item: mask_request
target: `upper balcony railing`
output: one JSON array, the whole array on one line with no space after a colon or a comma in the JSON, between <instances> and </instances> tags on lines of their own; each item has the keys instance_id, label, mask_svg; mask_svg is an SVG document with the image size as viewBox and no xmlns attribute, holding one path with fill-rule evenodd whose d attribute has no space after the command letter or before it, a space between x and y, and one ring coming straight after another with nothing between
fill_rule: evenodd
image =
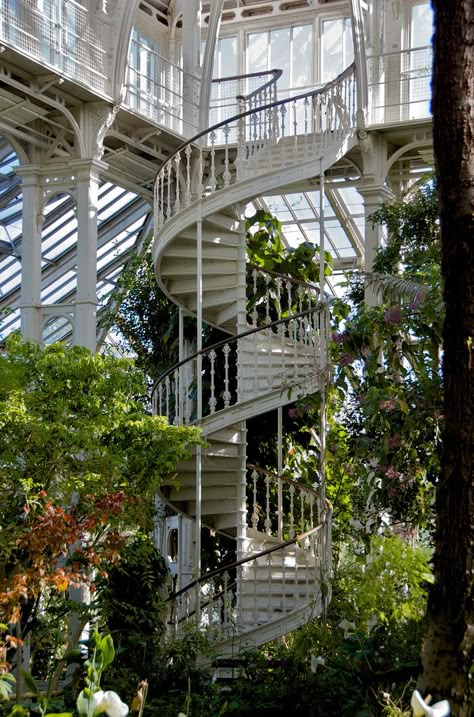
<instances>
[{"instance_id":1,"label":"upper balcony railing","mask_svg":"<svg viewBox=\"0 0 474 717\"><path fill-rule=\"evenodd\" d=\"M102 94L110 95L109 67L111 47L111 31L110 18L102 14L95 14L74 0L43 0L42 5L26 0L0 0L0 42L12 46L27 56Z\"/></svg>"},{"instance_id":2,"label":"upper balcony railing","mask_svg":"<svg viewBox=\"0 0 474 717\"><path fill-rule=\"evenodd\" d=\"M398 51L374 56L368 58L369 118L369 125L383 125L427 118L431 116L430 109L432 65L432 48L430 46L402 51Z\"/></svg>"},{"instance_id":3,"label":"upper balcony railing","mask_svg":"<svg viewBox=\"0 0 474 717\"><path fill-rule=\"evenodd\" d=\"M196 132L198 120L200 83L200 78L185 72L182 68L162 56L147 43L136 38L132 38L126 82L125 106L151 120L183 136L190 136Z\"/></svg>"}]
</instances>

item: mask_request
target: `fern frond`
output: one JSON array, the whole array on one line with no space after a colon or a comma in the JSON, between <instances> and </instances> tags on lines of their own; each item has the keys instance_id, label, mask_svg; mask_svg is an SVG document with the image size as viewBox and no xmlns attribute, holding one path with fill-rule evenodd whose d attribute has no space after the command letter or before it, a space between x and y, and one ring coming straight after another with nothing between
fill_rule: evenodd
<instances>
[{"instance_id":1,"label":"fern frond","mask_svg":"<svg viewBox=\"0 0 474 717\"><path fill-rule=\"evenodd\" d=\"M391 302L389 301L399 302L405 300L419 301L425 298L428 292L428 287L415 281L398 276L375 273L364 273L365 283L366 287L369 287L376 291L382 297L384 301Z\"/></svg>"}]
</instances>

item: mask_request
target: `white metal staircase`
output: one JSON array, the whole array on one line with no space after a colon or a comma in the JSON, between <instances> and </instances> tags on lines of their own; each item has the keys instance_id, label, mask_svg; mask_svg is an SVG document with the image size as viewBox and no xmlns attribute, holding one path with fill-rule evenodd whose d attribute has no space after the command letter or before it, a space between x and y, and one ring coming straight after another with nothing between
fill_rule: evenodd
<instances>
[{"instance_id":1,"label":"white metal staircase","mask_svg":"<svg viewBox=\"0 0 474 717\"><path fill-rule=\"evenodd\" d=\"M355 72L352 66L326 87L279 102L270 82L246 100L251 107L213 127L181 146L160 169L155 186L155 236L154 259L158 280L169 297L187 312L229 334L229 338L203 350L198 342L196 353L183 359L157 382L153 395L154 410L176 424L196 422L202 426L207 443L198 467L195 460L178 464L176 477L161 489L163 498L177 511L200 522L237 539L237 560L184 586L173 596L172 619L176 629L193 618L216 643L218 655L227 655L283 635L320 613L329 591L331 508L317 491L246 463L246 420L289 404L304 395L324 389L329 379L327 354L328 310L318 289L273 273L246 269L242 208L250 199L272 190L282 191L295 183L317 177L355 144ZM255 294L258 285L263 288L247 314L247 285ZM196 489L201 493L201 503L196 503Z\"/></svg>"}]
</instances>

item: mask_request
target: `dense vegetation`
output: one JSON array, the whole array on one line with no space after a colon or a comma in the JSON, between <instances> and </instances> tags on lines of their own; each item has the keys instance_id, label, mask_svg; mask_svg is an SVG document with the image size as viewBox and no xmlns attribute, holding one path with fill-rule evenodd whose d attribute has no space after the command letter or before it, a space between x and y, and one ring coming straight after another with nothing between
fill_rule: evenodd
<instances>
[{"instance_id":1,"label":"dense vegetation","mask_svg":"<svg viewBox=\"0 0 474 717\"><path fill-rule=\"evenodd\" d=\"M208 674L197 668L195 656L209 649L202 637L193 631L180 644L167 641L164 628L166 570L149 537L153 516L153 494L161 479L200 437L195 429L171 427L146 413L143 381L129 363L56 345L43 350L11 339L0 369L5 378L0 394L2 506L0 541L0 604L3 639L4 676L0 688L6 698L13 687L6 663L27 662L36 679L48 679L47 695L36 699L38 713L74 708L73 693L55 695L66 663L76 664L75 686L90 700L101 680L130 704L140 682L147 680L146 714L175 717L180 710L194 717L265 715L340 716L398 715L411 695L410 682L418 674L424 610L431 577L429 570L433 498L437 480L442 387L440 365L442 311L439 290L439 239L435 193L430 184L409 198L383 206L373 220L387 225L389 241L379 254L375 274L364 278L380 291L380 305L368 308L363 301L364 279L350 276L345 297L332 302L333 330L330 344L335 378L328 397L327 493L334 506L334 571L329 612L279 643L244 657L241 678L222 695ZM137 362L153 379L176 358L176 312L158 288L148 259L132 284L115 323L137 355ZM306 243L294 252L283 247L279 222L261 212L248 220L250 262L310 282L316 281L318 247ZM285 412L285 471L291 478L311 484L320 460L313 432L319 424L320 403L317 395L293 405ZM258 454L261 467L276 468L274 416L258 417L258 445L249 441L249 462ZM108 645L94 636L84 684L80 677L85 667L73 643L89 621L113 637L116 650L113 662ZM208 568L232 555L227 546L207 545ZM67 598L68 589L75 586L93 593L88 607ZM39 690L36 683L18 673L17 692ZM249 311L260 301L258 293L249 297ZM191 321L185 326L190 338L196 329Z\"/></svg>"}]
</instances>

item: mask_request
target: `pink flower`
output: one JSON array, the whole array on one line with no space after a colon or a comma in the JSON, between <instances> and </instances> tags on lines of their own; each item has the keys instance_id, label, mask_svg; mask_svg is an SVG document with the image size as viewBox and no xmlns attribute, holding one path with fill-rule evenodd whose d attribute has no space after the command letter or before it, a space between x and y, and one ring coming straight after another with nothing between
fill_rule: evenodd
<instances>
[{"instance_id":1,"label":"pink flower","mask_svg":"<svg viewBox=\"0 0 474 717\"><path fill-rule=\"evenodd\" d=\"M291 407L288 411L288 416L293 419L294 419L297 417L297 413L296 409L292 408Z\"/></svg>"},{"instance_id":2,"label":"pink flower","mask_svg":"<svg viewBox=\"0 0 474 717\"><path fill-rule=\"evenodd\" d=\"M386 475L388 478L395 479L399 477L400 476L400 472L396 471L393 467L394 466L389 466L386 471Z\"/></svg>"},{"instance_id":3,"label":"pink flower","mask_svg":"<svg viewBox=\"0 0 474 717\"><path fill-rule=\"evenodd\" d=\"M401 443L401 436L398 434L391 436L388 437L388 447L391 449L396 449L400 447Z\"/></svg>"},{"instance_id":4,"label":"pink flower","mask_svg":"<svg viewBox=\"0 0 474 717\"><path fill-rule=\"evenodd\" d=\"M345 366L349 365L352 361L353 360L353 356L347 352L340 355L338 363L342 366Z\"/></svg>"},{"instance_id":5,"label":"pink flower","mask_svg":"<svg viewBox=\"0 0 474 717\"><path fill-rule=\"evenodd\" d=\"M422 298L422 294L419 290L415 295L415 296L413 300L409 305L410 310L416 310L421 302Z\"/></svg>"},{"instance_id":6,"label":"pink flower","mask_svg":"<svg viewBox=\"0 0 474 717\"><path fill-rule=\"evenodd\" d=\"M339 344L341 344L345 342L347 337L345 333L344 333L335 332L331 334L331 339L334 343Z\"/></svg>"},{"instance_id":7,"label":"pink flower","mask_svg":"<svg viewBox=\"0 0 474 717\"><path fill-rule=\"evenodd\" d=\"M395 325L400 323L402 319L402 311L400 306L396 306L392 307L388 307L384 312L384 318L387 323Z\"/></svg>"},{"instance_id":8,"label":"pink flower","mask_svg":"<svg viewBox=\"0 0 474 717\"><path fill-rule=\"evenodd\" d=\"M395 398L391 398L387 400L383 400L379 402L379 408L384 411L389 412L394 411L397 407L397 399Z\"/></svg>"}]
</instances>

